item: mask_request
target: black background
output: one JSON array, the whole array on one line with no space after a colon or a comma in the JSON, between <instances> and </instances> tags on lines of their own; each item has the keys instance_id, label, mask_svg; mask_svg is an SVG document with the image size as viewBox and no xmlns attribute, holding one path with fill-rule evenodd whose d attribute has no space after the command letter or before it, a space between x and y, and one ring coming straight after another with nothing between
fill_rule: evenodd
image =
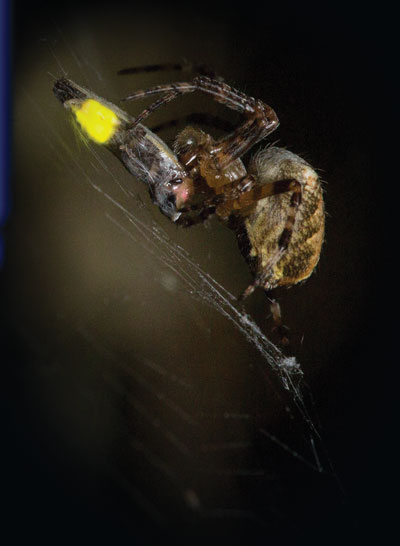
<instances>
[{"instance_id":1,"label":"black background","mask_svg":"<svg viewBox=\"0 0 400 546\"><path fill-rule=\"evenodd\" d=\"M188 519L183 510L169 531L177 539L220 536L230 541L279 539L286 545L292 538L344 543L375 535L383 540L392 523L393 505L390 497L397 473L393 451L396 441L396 359L394 354L397 280L392 258L395 253L397 182L396 127L398 116L395 38L390 15L380 7L376 11L335 5L284 7L265 5L218 6L198 2L190 8L153 4L149 7L119 3L96 5L126 30L131 20L147 29L156 20L157 33L148 32L148 48L152 40L163 42L158 29L164 24L177 41L183 57L195 55L209 64L213 57L206 45L218 28L224 31L227 81L274 106L281 120L280 141L322 169L322 178L326 181L327 239L317 277L290 295L312 309L302 325L310 335L305 355L306 377L316 400L316 408L323 428L326 448L344 491L324 477L311 477L293 465L282 482L280 508L286 509L283 518L261 530L250 525L239 528L221 525L218 531ZM67 442L57 435L38 402L40 389L31 385L37 360L32 341L34 327L22 318L22 308L40 306L40 297L28 296L36 290L35 276L30 277L30 263L19 255L26 232L18 221L26 206L21 184L23 169L19 163L19 146L14 147L14 215L7 228L8 255L2 277L4 328L3 395L6 424L3 434L6 519L15 537L40 537L46 542L139 539L148 542L162 531L140 514L128 516L131 503L114 478L105 477L96 458L84 461L68 452ZM32 77L30 45L53 31L56 20L65 28L79 17L88 22L93 5L77 6L26 6L18 1L14 13L13 75L16 88L25 77ZM65 351L69 338L54 342L50 315L40 326L42 344L51 346L51 354ZM248 505L275 504L275 499L257 492ZM259 320L263 313L253 305L251 311ZM31 290L22 289L23 301L15 295L30 282ZM251 490L244 487L239 495L246 499ZM116 456L126 464L124 452ZM158 498L151 483L151 496ZM285 463L276 460L276 469ZM15 131L21 131L21 119Z\"/></svg>"}]
</instances>

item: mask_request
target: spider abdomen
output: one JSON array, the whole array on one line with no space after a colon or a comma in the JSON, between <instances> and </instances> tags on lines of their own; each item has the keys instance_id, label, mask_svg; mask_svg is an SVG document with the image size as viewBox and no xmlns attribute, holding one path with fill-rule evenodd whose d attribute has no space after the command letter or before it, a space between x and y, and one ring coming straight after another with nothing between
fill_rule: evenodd
<instances>
[{"instance_id":1,"label":"spider abdomen","mask_svg":"<svg viewBox=\"0 0 400 546\"><path fill-rule=\"evenodd\" d=\"M269 146L254 157L248 171L256 176L260 185L269 184L282 180L294 179L301 184L301 198L290 235L290 239L286 250L278 260L270 267L271 259L279 254L282 235L287 225L287 220L292 204L292 196L290 192L269 196L258 201L253 210L244 220L241 231L238 236L241 249L257 279L261 279L260 285L269 290L278 286L289 286L297 283L310 276L318 262L324 235L324 208L322 190L317 173L300 157L284 149Z\"/></svg>"}]
</instances>

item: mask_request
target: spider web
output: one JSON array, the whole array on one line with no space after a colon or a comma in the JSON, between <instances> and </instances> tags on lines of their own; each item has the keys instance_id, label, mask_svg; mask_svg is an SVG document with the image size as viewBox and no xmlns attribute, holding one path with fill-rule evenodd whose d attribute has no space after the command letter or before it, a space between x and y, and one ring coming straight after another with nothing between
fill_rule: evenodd
<instances>
[{"instance_id":1,"label":"spider web","mask_svg":"<svg viewBox=\"0 0 400 546\"><path fill-rule=\"evenodd\" d=\"M179 289L192 300L194 306L205 306L226 321L226 328L235 330L247 343L249 353L258 353L258 357L251 358L257 365L251 372L267 383L271 396L281 401L291 427L298 428L295 434L281 434L257 415L268 410L268 399L263 408L239 405L232 408L217 403L210 409L199 403L191 405L188 400L196 400L196 384L170 367L168 359L153 360L142 354L122 356L107 339L98 335L88 322L78 322L74 328L83 351L102 362L98 372L118 408L123 407L118 439L129 453L108 466L112 482L121 486L133 504L161 528L170 528L181 517L188 527L201 529L206 520L222 530L232 529L232 522L248 522L249 528L271 526L276 518L278 528L288 517L280 512L284 504L276 502L282 483L282 468L264 459L267 453L272 461L280 457L286 458L290 472L307 471L315 476L322 475L336 479L322 441L317 420L313 413L312 395L307 387L301 365L295 356L286 356L267 337L249 314L238 308L236 297L191 256L190 252L175 241L149 211L154 206L132 191L132 181L129 176L122 182L113 167L115 159L110 155L110 160L92 144L77 154L73 142L69 142L46 112L44 98L32 93L29 87L24 86L20 93L21 99L28 104L33 116L44 129L43 145L49 155L55 153L63 169L73 176L78 170L82 182L89 185L112 230L116 230L134 250L138 248L153 261L154 266L170 272L178 281ZM32 326L24 326L25 337L32 339L42 357L47 351L42 348L52 344L43 332L38 333ZM142 468L160 476L174 492L167 495L152 482L148 484L139 474ZM112 190L99 183L99 169L111 181ZM83 72L79 56L67 44L73 63L77 61L79 72ZM130 424L132 417L144 427L145 432L137 434ZM62 71L64 64L49 46L51 54ZM180 500L173 503L173 511L169 506L171 495ZM261 445L259 456L254 455L254 445ZM62 346L54 348L61 360ZM137 473L132 466L132 460L140 468ZM66 114L60 107L59 119ZM264 503L268 507L266 511L259 506ZM167 447L163 450L159 446L164 442ZM203 485L204 475L209 485Z\"/></svg>"}]
</instances>

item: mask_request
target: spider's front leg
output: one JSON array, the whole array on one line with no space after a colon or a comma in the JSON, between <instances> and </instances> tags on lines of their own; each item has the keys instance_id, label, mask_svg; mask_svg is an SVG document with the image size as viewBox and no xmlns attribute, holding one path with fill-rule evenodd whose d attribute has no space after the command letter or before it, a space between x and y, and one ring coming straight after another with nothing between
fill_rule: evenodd
<instances>
[{"instance_id":1,"label":"spider's front leg","mask_svg":"<svg viewBox=\"0 0 400 546\"><path fill-rule=\"evenodd\" d=\"M216 142L210 152L209 165L205 170L218 171L226 167L235 160L239 158L261 140L276 129L279 123L277 116L272 108L260 100L250 97L219 80L209 78L205 76L196 77L192 82L179 82L165 85L161 85L145 90L137 91L122 100L128 101L140 99L156 94L165 93L162 97L148 107L136 118L131 127L133 128L161 106L184 94L199 91L209 95L215 100L231 109L238 111L246 117L246 121L234 131Z\"/></svg>"},{"instance_id":2,"label":"spider's front leg","mask_svg":"<svg viewBox=\"0 0 400 546\"><path fill-rule=\"evenodd\" d=\"M292 179L279 180L266 185L261 183L255 175L250 174L230 184L223 185L223 193L216 196L213 200L209 200L209 203L213 202L217 205L216 214L222 219L227 219L231 213L239 212L242 216L260 200L271 196L289 192L293 192L298 194L295 200L301 201L301 184L298 180ZM291 225L286 226L290 229Z\"/></svg>"}]
</instances>

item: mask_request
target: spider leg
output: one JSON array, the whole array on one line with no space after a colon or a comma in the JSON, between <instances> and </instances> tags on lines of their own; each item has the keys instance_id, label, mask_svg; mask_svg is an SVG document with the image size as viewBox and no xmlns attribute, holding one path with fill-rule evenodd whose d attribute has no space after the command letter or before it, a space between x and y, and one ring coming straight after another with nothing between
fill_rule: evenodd
<instances>
[{"instance_id":1,"label":"spider leg","mask_svg":"<svg viewBox=\"0 0 400 546\"><path fill-rule=\"evenodd\" d=\"M257 101L253 114L247 114L247 120L234 131L228 135L221 138L217 141L214 150L214 161L218 169L222 169L226 167L235 160L241 157L247 152L256 144L262 140L277 128L279 121L274 111L269 107L260 101Z\"/></svg>"},{"instance_id":2,"label":"spider leg","mask_svg":"<svg viewBox=\"0 0 400 546\"><path fill-rule=\"evenodd\" d=\"M225 220L232 212L244 210L246 212L255 205L256 202L270 196L292 191L301 193L301 185L296 179L286 179L267 184L258 184L255 176L250 174L237 181L223 187L224 192L208 200L206 203L212 203L217 204L216 215Z\"/></svg>"},{"instance_id":3,"label":"spider leg","mask_svg":"<svg viewBox=\"0 0 400 546\"><path fill-rule=\"evenodd\" d=\"M242 113L253 113L256 102L260 102L231 87L225 83L218 80L212 79L205 76L200 76L195 78L190 82L177 82L170 84L163 84L155 86L146 90L139 90L122 99L122 101L129 101L144 98L155 94L172 92L177 90L178 94L182 94L198 90L208 94L212 95L215 100L229 107Z\"/></svg>"},{"instance_id":4,"label":"spider leg","mask_svg":"<svg viewBox=\"0 0 400 546\"><path fill-rule=\"evenodd\" d=\"M287 216L284 227L279 237L276 251L270 257L267 263L263 269L263 274L257 275L254 280L239 297L240 301L254 292L257 287L263 287L266 291L275 288L275 284L270 283L269 279L273 273L273 267L277 264L284 254L289 246L293 231L297 213L302 199L302 184L298 181L293 179L291 180L283 180L270 183L261 187L261 192L264 197L286 192L292 192Z\"/></svg>"},{"instance_id":5,"label":"spider leg","mask_svg":"<svg viewBox=\"0 0 400 546\"><path fill-rule=\"evenodd\" d=\"M217 170L226 167L233 161L243 155L258 142L263 139L277 128L279 122L276 114L272 108L260 100L257 100L231 87L225 83L205 77L199 77L194 80L196 82L198 90L211 95L213 99L231 109L238 111L248 119L234 131L218 140L215 145L212 151L213 157L213 161Z\"/></svg>"},{"instance_id":6,"label":"spider leg","mask_svg":"<svg viewBox=\"0 0 400 546\"><path fill-rule=\"evenodd\" d=\"M166 90L169 91L159 99L153 103L147 108L143 110L141 114L135 118L135 120L129 125L128 130L132 130L133 129L153 112L163 105L175 99L179 95L189 91L183 90L169 86L165 86ZM137 97L132 95L122 100L134 100L138 98L143 98L152 94L160 92L159 90L155 91L152 89L147 92L139 92L135 93L135 95L138 93L145 93ZM164 86L157 86L160 87L164 87Z\"/></svg>"},{"instance_id":7,"label":"spider leg","mask_svg":"<svg viewBox=\"0 0 400 546\"><path fill-rule=\"evenodd\" d=\"M279 122L273 109L261 101L248 96L220 81L203 76L195 78L192 82L178 82L173 84L159 85L149 89L138 91L126 97L124 101L136 100L160 93L166 94L146 109L136 118L131 127L132 128L149 116L155 110L180 95L198 90L212 96L213 99L229 108L237 111L246 116L246 121L230 134L218 140L213 150L213 159L216 169L222 169L234 160L240 157L258 142L264 138L276 128Z\"/></svg>"},{"instance_id":8,"label":"spider leg","mask_svg":"<svg viewBox=\"0 0 400 546\"><path fill-rule=\"evenodd\" d=\"M226 184L222 186L223 192L213 196L204 202L207 204L212 204L216 205L216 213L219 218L223 220L227 220L234 210L239 208L238 204L243 194L252 193L252 189L255 183L256 178L252 175L247 175L242 178L230 184ZM250 204L253 204L253 200L250 199ZM243 207L247 206L243 203Z\"/></svg>"}]
</instances>

